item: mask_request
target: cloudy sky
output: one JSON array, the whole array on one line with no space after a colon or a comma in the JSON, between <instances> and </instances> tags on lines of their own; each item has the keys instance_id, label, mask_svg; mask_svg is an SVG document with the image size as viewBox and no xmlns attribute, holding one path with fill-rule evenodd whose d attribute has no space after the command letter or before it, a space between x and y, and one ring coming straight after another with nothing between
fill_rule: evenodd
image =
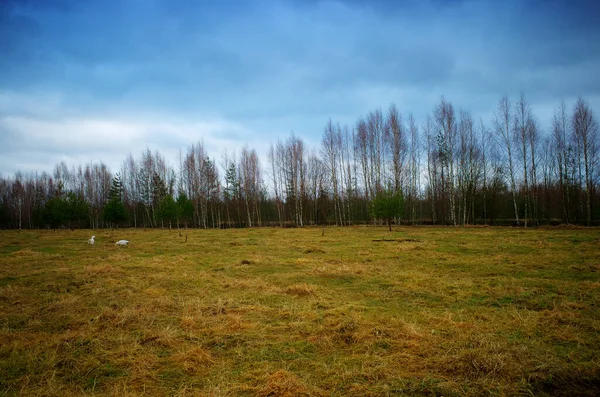
<instances>
[{"instance_id":1,"label":"cloudy sky","mask_svg":"<svg viewBox=\"0 0 600 397\"><path fill-rule=\"evenodd\" d=\"M158 149L175 165L178 151L200 140L217 160L226 148L230 154L247 144L264 156L271 141L286 138L292 131L316 147L328 118L353 125L357 118L376 108L386 109L393 101L404 115L411 111L420 124L442 96L488 123L500 97L526 95L543 127L549 127L554 107L563 99L569 107L577 96L584 96L598 115L600 111L600 2L594 1L540 0L471 1L451 0L322 0L228 0L216 1L106 0L100 1L0 0L0 174L7 176L17 171L50 171L61 160L69 166L103 161L115 172L130 151L137 158L143 148Z\"/></svg>"}]
</instances>

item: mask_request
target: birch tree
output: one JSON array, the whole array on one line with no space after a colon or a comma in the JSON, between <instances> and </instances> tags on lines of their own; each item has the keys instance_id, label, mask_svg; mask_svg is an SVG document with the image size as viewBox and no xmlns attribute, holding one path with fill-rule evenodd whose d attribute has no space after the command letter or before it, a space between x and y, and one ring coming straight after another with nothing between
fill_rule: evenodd
<instances>
[{"instance_id":1,"label":"birch tree","mask_svg":"<svg viewBox=\"0 0 600 397\"><path fill-rule=\"evenodd\" d=\"M442 98L440 104L436 107L434 112L437 131L437 138L439 142L442 165L442 182L444 189L448 194L450 219L453 225L457 226L456 211L456 205L455 188L456 184L455 165L455 152L457 129L455 114L453 105ZM446 170L447 175L443 174Z\"/></svg>"},{"instance_id":2,"label":"birch tree","mask_svg":"<svg viewBox=\"0 0 600 397\"><path fill-rule=\"evenodd\" d=\"M556 164L558 184L560 193L561 210L563 221L569 224L571 220L570 211L570 188L571 184L569 176L569 165L572 164L571 158L572 156L572 149L569 144L568 131L569 131L568 118L565 104L562 100L559 106L555 109L552 127L552 148L555 155L554 157Z\"/></svg>"},{"instance_id":3,"label":"birch tree","mask_svg":"<svg viewBox=\"0 0 600 397\"><path fill-rule=\"evenodd\" d=\"M531 111L529 105L525 99L523 93L521 96L515 107L514 127L513 128L514 138L518 145L518 151L521 157L523 174L523 187L525 196L524 205L524 216L523 218L525 227L527 227L530 214L530 191L528 174L529 160L528 138L530 133L531 123Z\"/></svg>"},{"instance_id":4,"label":"birch tree","mask_svg":"<svg viewBox=\"0 0 600 397\"><path fill-rule=\"evenodd\" d=\"M333 191L334 217L336 225L343 225L343 210L340 195L340 175L343 169L340 165L341 161L341 131L339 125L335 127L330 119L324 131L324 134L321 143L321 155L323 159L323 164L328 171L330 183Z\"/></svg>"},{"instance_id":5,"label":"birch tree","mask_svg":"<svg viewBox=\"0 0 600 397\"><path fill-rule=\"evenodd\" d=\"M598 150L598 125L593 112L585 100L579 97L573 111L573 115L571 120L572 126L572 133L580 148L581 156L579 162L579 167L584 169L584 179L586 214L586 223L589 227L592 222L592 212L591 199L593 187L592 172L596 165Z\"/></svg>"},{"instance_id":6,"label":"birch tree","mask_svg":"<svg viewBox=\"0 0 600 397\"><path fill-rule=\"evenodd\" d=\"M410 204L411 220L414 225L417 221L417 207L420 200L419 190L420 188L420 152L421 154L419 135L419 130L413 115L411 112L408 118L408 126L410 137L410 177L409 200Z\"/></svg>"},{"instance_id":7,"label":"birch tree","mask_svg":"<svg viewBox=\"0 0 600 397\"><path fill-rule=\"evenodd\" d=\"M505 96L499 101L497 110L494 115L493 122L495 136L498 146L504 153L508 166L508 175L510 184L515 218L517 225L519 225L519 215L516 196L517 192L515 177L515 171L513 155L513 134L512 134L514 119L512 114L511 107L508 97Z\"/></svg>"}]
</instances>

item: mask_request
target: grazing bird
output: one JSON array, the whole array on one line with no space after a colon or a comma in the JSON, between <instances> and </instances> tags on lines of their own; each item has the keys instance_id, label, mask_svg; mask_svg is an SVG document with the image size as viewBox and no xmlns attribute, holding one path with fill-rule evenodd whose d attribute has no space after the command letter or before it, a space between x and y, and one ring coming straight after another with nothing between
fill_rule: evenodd
<instances>
[{"instance_id":1,"label":"grazing bird","mask_svg":"<svg viewBox=\"0 0 600 397\"><path fill-rule=\"evenodd\" d=\"M115 243L115 246L128 246L129 241L127 240L120 240Z\"/></svg>"},{"instance_id":2,"label":"grazing bird","mask_svg":"<svg viewBox=\"0 0 600 397\"><path fill-rule=\"evenodd\" d=\"M95 236L93 236L88 240L88 244L93 245L94 245L95 241L94 242Z\"/></svg>"}]
</instances>

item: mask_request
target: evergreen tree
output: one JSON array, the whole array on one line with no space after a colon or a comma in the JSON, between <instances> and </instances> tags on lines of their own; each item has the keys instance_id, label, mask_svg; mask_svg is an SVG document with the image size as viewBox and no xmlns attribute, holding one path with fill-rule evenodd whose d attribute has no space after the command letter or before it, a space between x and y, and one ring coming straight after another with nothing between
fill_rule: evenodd
<instances>
[{"instance_id":1,"label":"evergreen tree","mask_svg":"<svg viewBox=\"0 0 600 397\"><path fill-rule=\"evenodd\" d=\"M118 227L119 224L125 222L127 219L127 215L126 210L124 204L119 199L113 198L105 205L103 215L104 220L110 225Z\"/></svg>"},{"instance_id":2,"label":"evergreen tree","mask_svg":"<svg viewBox=\"0 0 600 397\"><path fill-rule=\"evenodd\" d=\"M178 223L183 222L186 228L193 218L194 210L193 204L188 198L185 193L180 193L177 199L177 211Z\"/></svg>"},{"instance_id":3,"label":"evergreen tree","mask_svg":"<svg viewBox=\"0 0 600 397\"><path fill-rule=\"evenodd\" d=\"M158 207L159 203L163 200L168 193L168 189L165 182L158 173L154 172L152 179L152 202L155 207Z\"/></svg>"},{"instance_id":4,"label":"evergreen tree","mask_svg":"<svg viewBox=\"0 0 600 397\"><path fill-rule=\"evenodd\" d=\"M33 215L34 224L38 227L42 227L45 223L45 208L46 196L44 191L42 185L38 183L35 187L35 194L33 206L33 212L32 217Z\"/></svg>"},{"instance_id":5,"label":"evergreen tree","mask_svg":"<svg viewBox=\"0 0 600 397\"><path fill-rule=\"evenodd\" d=\"M113 178L110 190L109 191L109 200L114 199L122 200L122 192L123 191L122 182L119 174L117 173Z\"/></svg>"},{"instance_id":6,"label":"evergreen tree","mask_svg":"<svg viewBox=\"0 0 600 397\"><path fill-rule=\"evenodd\" d=\"M108 201L104 207L103 218L109 225L118 227L118 224L127 221L127 213L124 205L121 199L122 195L122 184L119 176L117 173L113 179L109 193L109 197Z\"/></svg>"},{"instance_id":7,"label":"evergreen tree","mask_svg":"<svg viewBox=\"0 0 600 397\"><path fill-rule=\"evenodd\" d=\"M239 185L235 163L231 163L229 167L226 172L225 183L226 187L224 191L224 195L226 200L232 200L236 198L238 194L239 190Z\"/></svg>"},{"instance_id":8,"label":"evergreen tree","mask_svg":"<svg viewBox=\"0 0 600 397\"><path fill-rule=\"evenodd\" d=\"M0 203L0 227L2 228L9 227L10 223L10 217L9 208L7 204L3 201L1 202Z\"/></svg>"},{"instance_id":9,"label":"evergreen tree","mask_svg":"<svg viewBox=\"0 0 600 397\"><path fill-rule=\"evenodd\" d=\"M60 227L67 223L68 217L68 209L65 200L59 196L57 196L48 200L45 205L43 218L46 225L51 228L55 229Z\"/></svg>"},{"instance_id":10,"label":"evergreen tree","mask_svg":"<svg viewBox=\"0 0 600 397\"><path fill-rule=\"evenodd\" d=\"M236 210L236 202L240 195L240 187L235 163L232 162L226 171L225 180L225 188L223 192L227 215L227 222L230 228L231 225L232 217L235 218Z\"/></svg>"},{"instance_id":11,"label":"evergreen tree","mask_svg":"<svg viewBox=\"0 0 600 397\"><path fill-rule=\"evenodd\" d=\"M62 181L59 181L52 197L45 202L43 213L43 220L46 225L51 228L54 229L61 227L67 223L68 219L68 210L66 202L63 196L63 189L64 185Z\"/></svg>"},{"instance_id":12,"label":"evergreen tree","mask_svg":"<svg viewBox=\"0 0 600 397\"><path fill-rule=\"evenodd\" d=\"M159 203L157 214L158 219L162 222L168 223L170 229L172 222L177 222L178 212L178 207L172 196L168 193Z\"/></svg>"},{"instance_id":13,"label":"evergreen tree","mask_svg":"<svg viewBox=\"0 0 600 397\"><path fill-rule=\"evenodd\" d=\"M372 203L372 213L375 218L385 220L389 227L389 231L392 231L391 224L392 226L392 220L399 218L402 214L404 209L404 200L400 191L395 192L390 189L384 190L377 193Z\"/></svg>"},{"instance_id":14,"label":"evergreen tree","mask_svg":"<svg viewBox=\"0 0 600 397\"><path fill-rule=\"evenodd\" d=\"M86 219L88 212L88 205L83 198L84 197L79 196L72 192L68 192L65 201L66 218L69 223L69 227L73 227L72 223L80 224L82 220Z\"/></svg>"}]
</instances>

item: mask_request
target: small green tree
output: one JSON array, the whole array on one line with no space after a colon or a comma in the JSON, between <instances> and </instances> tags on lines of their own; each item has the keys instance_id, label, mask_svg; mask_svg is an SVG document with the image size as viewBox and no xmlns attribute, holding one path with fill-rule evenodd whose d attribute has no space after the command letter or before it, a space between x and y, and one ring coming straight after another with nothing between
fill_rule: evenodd
<instances>
[{"instance_id":1,"label":"small green tree","mask_svg":"<svg viewBox=\"0 0 600 397\"><path fill-rule=\"evenodd\" d=\"M227 218L227 223L228 227L231 227L232 217L235 218L236 208L236 203L239 197L240 189L238 177L235 163L233 161L226 171L225 180L225 187L223 191L223 195L225 203L226 212Z\"/></svg>"},{"instance_id":2,"label":"small green tree","mask_svg":"<svg viewBox=\"0 0 600 397\"><path fill-rule=\"evenodd\" d=\"M121 199L122 193L122 184L118 173L113 179L109 195L109 199L104 207L103 216L104 220L110 224L118 227L118 224L127 221L127 213L124 205Z\"/></svg>"},{"instance_id":3,"label":"small green tree","mask_svg":"<svg viewBox=\"0 0 600 397\"><path fill-rule=\"evenodd\" d=\"M122 182L120 178L120 176L117 172L113 178L109 192L109 199L113 199L116 198L120 200L121 200L122 192L123 188L122 187Z\"/></svg>"},{"instance_id":4,"label":"small green tree","mask_svg":"<svg viewBox=\"0 0 600 397\"><path fill-rule=\"evenodd\" d=\"M70 227L73 227L72 223L80 224L87 217L88 211L88 205L85 201L83 197L78 195L73 192L68 192L66 196L65 205L66 205L67 219Z\"/></svg>"},{"instance_id":5,"label":"small green tree","mask_svg":"<svg viewBox=\"0 0 600 397\"><path fill-rule=\"evenodd\" d=\"M9 208L7 203L0 200L0 227L7 227L10 223L11 218L10 217L10 213Z\"/></svg>"},{"instance_id":6,"label":"small green tree","mask_svg":"<svg viewBox=\"0 0 600 397\"><path fill-rule=\"evenodd\" d=\"M114 225L118 227L118 224L127 221L127 213L124 205L118 198L113 198L108 201L104 208L103 216L104 220L110 224L111 226Z\"/></svg>"},{"instance_id":7,"label":"small green tree","mask_svg":"<svg viewBox=\"0 0 600 397\"><path fill-rule=\"evenodd\" d=\"M194 214L194 210L193 203L190 201L185 193L180 193L177 199L177 208L178 224L182 221L187 229L188 224L192 222Z\"/></svg>"},{"instance_id":8,"label":"small green tree","mask_svg":"<svg viewBox=\"0 0 600 397\"><path fill-rule=\"evenodd\" d=\"M164 180L158 173L154 172L152 178L152 203L155 208L159 206L161 201L166 197L169 192Z\"/></svg>"},{"instance_id":9,"label":"small green tree","mask_svg":"<svg viewBox=\"0 0 600 397\"><path fill-rule=\"evenodd\" d=\"M169 229L171 229L171 223L177 221L178 209L177 205L173 198L169 193L160 200L158 207L157 215L158 219L162 222L167 222L169 225Z\"/></svg>"},{"instance_id":10,"label":"small green tree","mask_svg":"<svg viewBox=\"0 0 600 397\"><path fill-rule=\"evenodd\" d=\"M385 220L389 227L389 231L392 231L391 225L393 220L401 217L404 209L404 200L400 191L395 191L389 189L379 191L372 203L372 213L375 218Z\"/></svg>"},{"instance_id":11,"label":"small green tree","mask_svg":"<svg viewBox=\"0 0 600 397\"><path fill-rule=\"evenodd\" d=\"M63 226L67 222L68 218L68 211L66 201L62 198L57 196L52 198L47 201L44 207L44 214L43 212L44 221L48 226L54 229Z\"/></svg>"}]
</instances>

